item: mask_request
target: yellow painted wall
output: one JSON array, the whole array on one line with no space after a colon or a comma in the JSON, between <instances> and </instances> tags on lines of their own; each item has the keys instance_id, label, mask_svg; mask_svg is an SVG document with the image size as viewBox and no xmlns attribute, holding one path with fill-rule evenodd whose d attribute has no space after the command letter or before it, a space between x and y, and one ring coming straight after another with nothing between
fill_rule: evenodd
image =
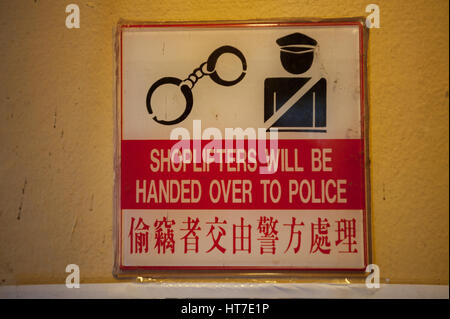
<instances>
[{"instance_id":1,"label":"yellow painted wall","mask_svg":"<svg viewBox=\"0 0 450 319\"><path fill-rule=\"evenodd\" d=\"M365 8L371 1L300 0L290 1L242 1L166 0L162 1L0 0L0 11L0 284L64 283L66 264L73 263L80 265L82 282L112 282L113 250L112 246L113 174L113 31L118 19L155 21L220 20L286 18L331 18L365 16ZM382 277L396 283L449 284L449 130L448 64L449 48L449 2L445 0L420 1L375 1L381 8L381 28L370 30L368 66L372 192L374 262L380 266ZM65 27L65 5L77 2L81 11L81 28L69 30Z\"/></svg>"}]
</instances>

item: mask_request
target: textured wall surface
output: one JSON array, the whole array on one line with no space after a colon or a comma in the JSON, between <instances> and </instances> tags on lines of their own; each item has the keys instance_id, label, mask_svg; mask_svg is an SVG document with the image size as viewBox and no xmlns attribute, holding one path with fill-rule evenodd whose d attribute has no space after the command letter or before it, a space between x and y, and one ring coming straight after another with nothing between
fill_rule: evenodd
<instances>
[{"instance_id":1,"label":"textured wall surface","mask_svg":"<svg viewBox=\"0 0 450 319\"><path fill-rule=\"evenodd\" d=\"M118 19L151 21L228 20L286 18L330 18L366 16L365 8L371 1L298 0L294 1L172 1L111 1L1 0L0 5L0 61L0 284L64 283L66 264L74 263L80 265L82 282L112 282L113 249L112 245L113 183L113 107L114 83L113 31ZM368 66L370 117L370 145L372 192L374 262L379 265L383 279L395 283L449 284L449 130L448 64L449 48L449 4L448 0L424 1L380 1L381 28L370 30ZM81 28L68 30L65 26L65 5L77 2L81 12Z\"/></svg>"}]
</instances>

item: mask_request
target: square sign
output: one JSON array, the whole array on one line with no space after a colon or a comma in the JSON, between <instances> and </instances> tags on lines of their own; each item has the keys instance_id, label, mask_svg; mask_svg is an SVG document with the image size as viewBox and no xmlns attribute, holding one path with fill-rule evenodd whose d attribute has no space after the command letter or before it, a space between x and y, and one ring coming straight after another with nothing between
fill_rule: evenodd
<instances>
[{"instance_id":1,"label":"square sign","mask_svg":"<svg viewBox=\"0 0 450 319\"><path fill-rule=\"evenodd\" d=\"M168 25L143 25L121 24L118 29L118 44L116 176L116 272L181 269L236 270L365 270L369 256L368 175L364 86L365 30L362 21L335 22Z\"/></svg>"}]
</instances>

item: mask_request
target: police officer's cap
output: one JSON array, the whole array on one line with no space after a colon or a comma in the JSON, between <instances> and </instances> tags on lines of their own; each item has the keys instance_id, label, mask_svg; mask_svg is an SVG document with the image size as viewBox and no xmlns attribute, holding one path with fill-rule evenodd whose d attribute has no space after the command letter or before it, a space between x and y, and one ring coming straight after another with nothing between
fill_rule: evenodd
<instances>
[{"instance_id":1,"label":"police officer's cap","mask_svg":"<svg viewBox=\"0 0 450 319\"><path fill-rule=\"evenodd\" d=\"M276 40L277 44L282 47L284 46L301 45L308 45L315 46L317 45L317 41L303 34L299 33L294 33L283 37Z\"/></svg>"}]
</instances>

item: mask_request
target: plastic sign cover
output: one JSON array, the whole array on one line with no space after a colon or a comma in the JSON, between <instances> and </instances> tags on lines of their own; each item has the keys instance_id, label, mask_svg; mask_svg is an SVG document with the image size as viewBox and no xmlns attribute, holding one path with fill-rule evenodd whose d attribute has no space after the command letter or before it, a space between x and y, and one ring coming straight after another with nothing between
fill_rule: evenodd
<instances>
[{"instance_id":1,"label":"plastic sign cover","mask_svg":"<svg viewBox=\"0 0 450 319\"><path fill-rule=\"evenodd\" d=\"M364 270L368 261L369 251L367 181L364 80L364 26L360 21L266 24L141 25L121 24L118 29L116 219L117 233L116 266L118 271L137 270L200 269L293 270Z\"/></svg>"}]
</instances>

